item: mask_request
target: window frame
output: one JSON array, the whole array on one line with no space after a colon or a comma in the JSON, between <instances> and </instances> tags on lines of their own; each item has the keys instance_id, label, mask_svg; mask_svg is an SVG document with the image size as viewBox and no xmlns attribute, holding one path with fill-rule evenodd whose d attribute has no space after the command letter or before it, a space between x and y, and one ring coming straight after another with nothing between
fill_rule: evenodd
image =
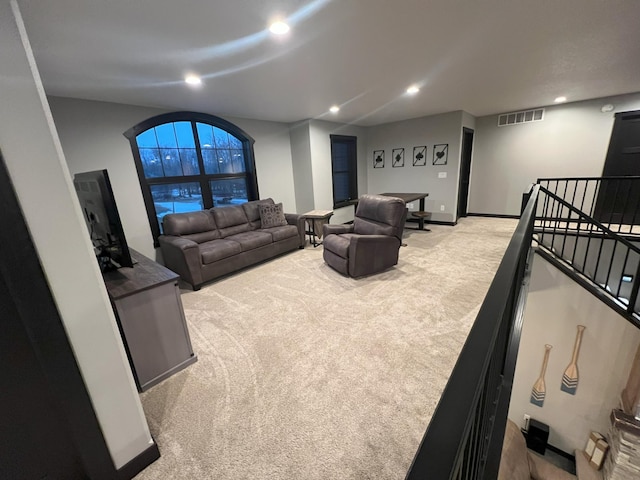
<instances>
[{"instance_id":1,"label":"window frame","mask_svg":"<svg viewBox=\"0 0 640 480\"><path fill-rule=\"evenodd\" d=\"M331 162L332 188L333 208L339 208L355 204L358 199L357 155L357 136L338 135L330 134L331 152ZM349 199L336 201L335 177L336 171L335 172L334 143L340 143L347 144L352 151L348 161L347 170L342 170L337 173L347 173L349 185Z\"/></svg>"},{"instance_id":2,"label":"window frame","mask_svg":"<svg viewBox=\"0 0 640 480\"><path fill-rule=\"evenodd\" d=\"M255 140L242 129L230 122L219 117L199 112L181 111L158 115L142 121L122 134L129 140L151 230L155 249L159 247L158 238L161 234L160 227L151 190L152 186L157 185L194 182L199 183L202 194L203 210L213 207L213 197L210 186L210 180L244 178L246 182L248 201L259 199L258 185L255 164L255 160L253 147ZM201 173L196 175L169 176L148 178L144 174L144 169L137 141L137 136L150 129L162 125L177 122L190 122L194 133L195 147L199 168ZM245 173L222 173L206 174L196 123L203 123L224 130L241 141L245 165Z\"/></svg>"}]
</instances>

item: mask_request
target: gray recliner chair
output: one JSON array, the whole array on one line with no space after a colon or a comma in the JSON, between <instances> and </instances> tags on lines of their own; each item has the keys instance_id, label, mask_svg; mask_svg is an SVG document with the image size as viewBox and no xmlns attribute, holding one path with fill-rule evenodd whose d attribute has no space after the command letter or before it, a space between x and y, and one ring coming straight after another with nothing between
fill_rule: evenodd
<instances>
[{"instance_id":1,"label":"gray recliner chair","mask_svg":"<svg viewBox=\"0 0 640 480\"><path fill-rule=\"evenodd\" d=\"M407 213L405 202L399 198L377 195L362 195L359 200L353 224L347 225L323 225L323 258L327 264L342 274L353 277L359 277L383 271L398 263L399 249L402 242L402 235Z\"/></svg>"}]
</instances>

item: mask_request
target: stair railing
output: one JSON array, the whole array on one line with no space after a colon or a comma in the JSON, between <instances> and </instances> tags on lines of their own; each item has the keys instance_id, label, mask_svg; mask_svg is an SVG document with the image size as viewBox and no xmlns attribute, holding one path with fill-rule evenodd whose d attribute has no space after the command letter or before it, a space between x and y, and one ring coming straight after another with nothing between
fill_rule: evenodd
<instances>
[{"instance_id":1,"label":"stair railing","mask_svg":"<svg viewBox=\"0 0 640 480\"><path fill-rule=\"evenodd\" d=\"M539 186L535 185L491 285L430 422L407 475L407 479L454 480L493 480L497 478L521 330L524 304L526 296L525 275L528 271L528 262Z\"/></svg>"},{"instance_id":2,"label":"stair railing","mask_svg":"<svg viewBox=\"0 0 640 480\"><path fill-rule=\"evenodd\" d=\"M564 271L569 274L578 274L574 278L585 286L589 285L601 289L601 294L610 300L608 303L622 313L633 323L640 326L639 317L638 293L640 289L640 248L620 234L621 224L613 224L619 230L615 233L610 227L592 217L567 201L566 191L561 191L565 199L541 185L533 237L548 258L554 258L565 266ZM585 284L585 280L591 283Z\"/></svg>"},{"instance_id":3,"label":"stair railing","mask_svg":"<svg viewBox=\"0 0 640 480\"><path fill-rule=\"evenodd\" d=\"M623 234L640 234L640 176L624 176L620 177L591 177L569 178L539 178L536 182L548 191L561 198L588 216L597 220L608 227L611 231Z\"/></svg>"}]
</instances>

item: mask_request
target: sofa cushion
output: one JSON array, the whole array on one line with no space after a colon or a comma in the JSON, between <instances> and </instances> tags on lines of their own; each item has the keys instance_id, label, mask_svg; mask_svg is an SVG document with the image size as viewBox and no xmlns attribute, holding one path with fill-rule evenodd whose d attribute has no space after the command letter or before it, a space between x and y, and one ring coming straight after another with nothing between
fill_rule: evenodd
<instances>
[{"instance_id":1,"label":"sofa cushion","mask_svg":"<svg viewBox=\"0 0 640 480\"><path fill-rule=\"evenodd\" d=\"M343 258L348 258L349 246L351 242L351 238L355 234L346 234L336 235L332 234L324 237L323 244L324 250L327 250Z\"/></svg>"},{"instance_id":2,"label":"sofa cushion","mask_svg":"<svg viewBox=\"0 0 640 480\"><path fill-rule=\"evenodd\" d=\"M282 202L274 205L262 204L258 206L260 214L261 224L261 228L263 229L286 225L288 224L284 214Z\"/></svg>"},{"instance_id":3,"label":"sofa cushion","mask_svg":"<svg viewBox=\"0 0 640 480\"><path fill-rule=\"evenodd\" d=\"M270 228L260 230L263 232L269 233L272 237L274 243L291 237L295 237L299 235L298 228L294 225L284 225L286 226L281 226Z\"/></svg>"},{"instance_id":4,"label":"sofa cushion","mask_svg":"<svg viewBox=\"0 0 640 480\"><path fill-rule=\"evenodd\" d=\"M215 207L210 210L213 214L214 219L222 238L239 233L249 231L250 227L248 221L245 211L241 205L232 205L234 206Z\"/></svg>"},{"instance_id":5,"label":"sofa cushion","mask_svg":"<svg viewBox=\"0 0 640 480\"><path fill-rule=\"evenodd\" d=\"M220 234L217 230L213 215L208 210L174 214L168 214L163 217L163 233L168 235L181 236L199 243L220 238Z\"/></svg>"},{"instance_id":6,"label":"sofa cushion","mask_svg":"<svg viewBox=\"0 0 640 480\"><path fill-rule=\"evenodd\" d=\"M209 264L228 257L241 253L242 249L239 243L228 239L219 239L203 243L199 246L202 262L204 264Z\"/></svg>"},{"instance_id":7,"label":"sofa cushion","mask_svg":"<svg viewBox=\"0 0 640 480\"><path fill-rule=\"evenodd\" d=\"M253 230L261 228L261 222L259 209L259 205L264 204L270 205L274 205L275 201L271 198L266 198L268 199L263 199L254 201L250 201L243 204L242 205L250 225L250 228Z\"/></svg>"},{"instance_id":8,"label":"sofa cushion","mask_svg":"<svg viewBox=\"0 0 640 480\"><path fill-rule=\"evenodd\" d=\"M531 480L530 471L529 467L528 454L524 437L515 423L510 420L507 420L499 471L498 480Z\"/></svg>"},{"instance_id":9,"label":"sofa cushion","mask_svg":"<svg viewBox=\"0 0 640 480\"><path fill-rule=\"evenodd\" d=\"M272 236L268 233L261 231L250 231L233 235L226 238L227 240L231 240L239 244L243 252L257 248L272 243Z\"/></svg>"}]
</instances>

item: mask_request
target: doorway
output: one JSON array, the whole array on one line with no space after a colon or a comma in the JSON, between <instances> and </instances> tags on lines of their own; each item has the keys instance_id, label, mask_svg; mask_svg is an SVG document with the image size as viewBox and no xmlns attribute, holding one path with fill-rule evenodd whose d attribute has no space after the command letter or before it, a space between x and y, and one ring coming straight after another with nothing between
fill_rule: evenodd
<instances>
[{"instance_id":1,"label":"doorway","mask_svg":"<svg viewBox=\"0 0 640 480\"><path fill-rule=\"evenodd\" d=\"M457 217L459 218L467 216L467 208L469 192L470 175L471 165L474 130L464 127L463 128L463 135L461 157L461 162L459 182L457 209Z\"/></svg>"},{"instance_id":2,"label":"doorway","mask_svg":"<svg viewBox=\"0 0 640 480\"><path fill-rule=\"evenodd\" d=\"M603 177L622 176L640 176L640 111L616 113L616 115L602 175ZM640 190L637 186L638 181L624 180L603 182L598 195L594 216L597 220L607 223L621 223L628 224L632 223L640 202Z\"/></svg>"}]
</instances>

